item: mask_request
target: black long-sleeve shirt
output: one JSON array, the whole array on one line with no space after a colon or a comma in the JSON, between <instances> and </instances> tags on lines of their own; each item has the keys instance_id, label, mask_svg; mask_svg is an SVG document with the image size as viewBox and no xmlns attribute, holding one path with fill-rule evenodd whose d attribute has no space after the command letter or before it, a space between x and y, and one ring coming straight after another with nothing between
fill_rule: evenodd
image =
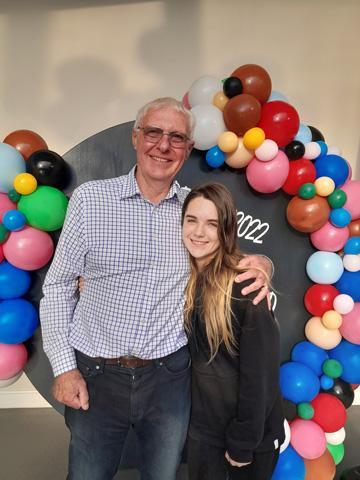
<instances>
[{"instance_id":1,"label":"black long-sleeve shirt","mask_svg":"<svg viewBox=\"0 0 360 480\"><path fill-rule=\"evenodd\" d=\"M280 446L284 439L282 404L279 386L280 348L279 343L279 329L273 314L269 311L265 300L255 307L252 303L252 296L245 296L240 293L245 284L233 284L231 308L233 313L233 326L236 342L235 354L230 354L222 343L216 356L209 364L210 350L198 297L192 316L192 328L189 337L189 346L192 359L192 409L189 436L226 449L233 460L240 462L251 462L255 451L268 451Z\"/></svg>"}]
</instances>

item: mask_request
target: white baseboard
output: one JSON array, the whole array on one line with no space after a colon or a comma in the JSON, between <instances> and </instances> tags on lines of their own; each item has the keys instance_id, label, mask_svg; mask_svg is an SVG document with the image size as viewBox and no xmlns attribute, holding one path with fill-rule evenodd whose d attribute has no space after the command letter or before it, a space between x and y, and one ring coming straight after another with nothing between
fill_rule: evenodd
<instances>
[{"instance_id":1,"label":"white baseboard","mask_svg":"<svg viewBox=\"0 0 360 480\"><path fill-rule=\"evenodd\" d=\"M23 408L52 408L50 404L36 391L8 391L4 390L6 391L1 391L0 400L0 409Z\"/></svg>"}]
</instances>

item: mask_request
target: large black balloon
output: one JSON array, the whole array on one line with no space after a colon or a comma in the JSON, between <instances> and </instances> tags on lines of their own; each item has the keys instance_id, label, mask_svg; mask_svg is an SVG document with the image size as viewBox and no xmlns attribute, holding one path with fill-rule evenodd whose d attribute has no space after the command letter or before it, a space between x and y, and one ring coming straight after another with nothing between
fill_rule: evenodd
<instances>
[{"instance_id":1,"label":"large black balloon","mask_svg":"<svg viewBox=\"0 0 360 480\"><path fill-rule=\"evenodd\" d=\"M316 142L317 141L325 141L325 139L322 133L315 127L309 125L310 131L311 129L312 137L312 141Z\"/></svg>"},{"instance_id":2,"label":"large black balloon","mask_svg":"<svg viewBox=\"0 0 360 480\"><path fill-rule=\"evenodd\" d=\"M324 392L335 396L342 402L346 409L350 407L354 400L354 391L350 384L339 378L334 380L334 384L332 388L328 390L323 390Z\"/></svg>"},{"instance_id":3,"label":"large black balloon","mask_svg":"<svg viewBox=\"0 0 360 480\"><path fill-rule=\"evenodd\" d=\"M343 472L340 478L340 480L360 480L360 465L359 465L346 470Z\"/></svg>"},{"instance_id":4,"label":"large black balloon","mask_svg":"<svg viewBox=\"0 0 360 480\"><path fill-rule=\"evenodd\" d=\"M295 140L287 144L285 148L285 152L287 156L290 160L296 160L302 158L305 152L305 147L303 143L299 141Z\"/></svg>"},{"instance_id":5,"label":"large black balloon","mask_svg":"<svg viewBox=\"0 0 360 480\"><path fill-rule=\"evenodd\" d=\"M237 77L229 77L224 81L223 88L224 94L229 98L231 98L237 95L239 95L243 93L243 86L241 80Z\"/></svg>"},{"instance_id":6,"label":"large black balloon","mask_svg":"<svg viewBox=\"0 0 360 480\"><path fill-rule=\"evenodd\" d=\"M40 150L33 153L29 158L27 162L27 171L33 175L36 178L39 185L45 185L59 188L61 189L65 187L68 180L68 172L67 165L62 157L55 152L48 150Z\"/></svg>"}]
</instances>

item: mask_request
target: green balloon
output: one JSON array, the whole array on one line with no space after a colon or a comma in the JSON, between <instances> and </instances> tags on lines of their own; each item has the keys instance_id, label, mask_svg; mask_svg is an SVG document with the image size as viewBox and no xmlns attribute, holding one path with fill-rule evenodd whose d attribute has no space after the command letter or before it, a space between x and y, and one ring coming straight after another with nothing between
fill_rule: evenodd
<instances>
[{"instance_id":1,"label":"green balloon","mask_svg":"<svg viewBox=\"0 0 360 480\"><path fill-rule=\"evenodd\" d=\"M323 373L329 377L334 379L338 378L342 375L343 371L343 368L340 362L336 360L332 359L329 359L324 362L322 367Z\"/></svg>"},{"instance_id":2,"label":"green balloon","mask_svg":"<svg viewBox=\"0 0 360 480\"><path fill-rule=\"evenodd\" d=\"M18 210L22 212L26 217L28 224L33 227L45 231L54 231L60 229L64 223L68 202L68 200L64 193L54 187L46 186L39 186L34 192L28 195L23 195L18 204Z\"/></svg>"},{"instance_id":3,"label":"green balloon","mask_svg":"<svg viewBox=\"0 0 360 480\"><path fill-rule=\"evenodd\" d=\"M308 420L312 419L314 415L314 410L313 406L310 403L304 402L297 405L297 412L299 417L303 419Z\"/></svg>"},{"instance_id":4,"label":"green balloon","mask_svg":"<svg viewBox=\"0 0 360 480\"><path fill-rule=\"evenodd\" d=\"M16 203L20 200L21 196L15 189L13 189L8 192L8 198L12 201Z\"/></svg>"},{"instance_id":5,"label":"green balloon","mask_svg":"<svg viewBox=\"0 0 360 480\"><path fill-rule=\"evenodd\" d=\"M344 456L345 451L344 446L344 444L334 445L327 443L327 448L332 456L336 465L338 465L342 460Z\"/></svg>"},{"instance_id":6,"label":"green balloon","mask_svg":"<svg viewBox=\"0 0 360 480\"><path fill-rule=\"evenodd\" d=\"M298 193L299 197L303 198L304 199L310 199L314 197L316 193L316 189L314 184L312 183L304 183L299 189Z\"/></svg>"},{"instance_id":7,"label":"green balloon","mask_svg":"<svg viewBox=\"0 0 360 480\"><path fill-rule=\"evenodd\" d=\"M347 198L346 194L343 190L339 189L335 189L332 194L328 196L328 201L329 205L333 208L339 208L343 207L346 202Z\"/></svg>"},{"instance_id":8,"label":"green balloon","mask_svg":"<svg viewBox=\"0 0 360 480\"><path fill-rule=\"evenodd\" d=\"M0 224L0 244L4 243L7 239L10 233L3 224Z\"/></svg>"}]
</instances>

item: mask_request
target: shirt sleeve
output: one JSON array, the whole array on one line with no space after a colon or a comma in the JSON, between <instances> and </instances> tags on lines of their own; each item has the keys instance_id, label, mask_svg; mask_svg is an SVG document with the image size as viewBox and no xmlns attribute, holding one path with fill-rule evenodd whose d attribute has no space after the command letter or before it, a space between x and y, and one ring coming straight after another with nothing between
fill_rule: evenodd
<instances>
[{"instance_id":1,"label":"shirt sleeve","mask_svg":"<svg viewBox=\"0 0 360 480\"><path fill-rule=\"evenodd\" d=\"M43 348L49 359L55 376L77 367L74 348L69 344L69 332L74 312L78 299L78 292L77 279L84 271L86 249L85 244L83 204L79 188L73 194L70 200L65 221L53 260L46 276L43 287L43 297L40 303L40 317L43 341Z\"/></svg>"},{"instance_id":2,"label":"shirt sleeve","mask_svg":"<svg viewBox=\"0 0 360 480\"><path fill-rule=\"evenodd\" d=\"M239 380L237 417L230 422L226 430L226 445L228 453L233 460L240 462L251 462L253 458L253 452L260 444L264 436L264 428L267 416L274 403L278 389L279 379L280 350L279 343L279 329L275 319L267 307L265 299L259 305L254 306L251 301L246 302L246 311L242 310L243 320L238 342L239 356ZM240 307L236 307L240 316Z\"/></svg>"}]
</instances>

